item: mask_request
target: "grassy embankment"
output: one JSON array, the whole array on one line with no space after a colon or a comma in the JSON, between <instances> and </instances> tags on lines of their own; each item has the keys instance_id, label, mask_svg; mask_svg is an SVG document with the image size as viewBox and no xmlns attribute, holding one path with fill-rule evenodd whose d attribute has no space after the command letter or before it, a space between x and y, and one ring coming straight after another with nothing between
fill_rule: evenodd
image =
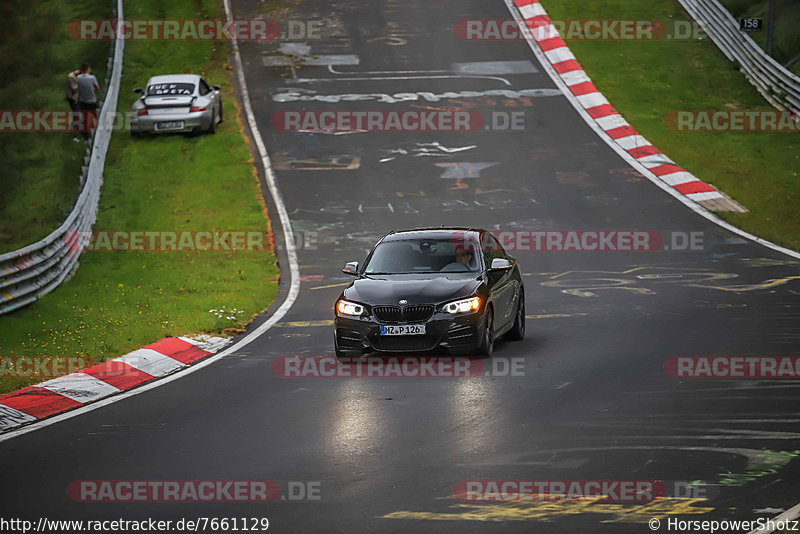
<instances>
[{"instance_id":1,"label":"grassy embankment","mask_svg":"<svg viewBox=\"0 0 800 534\"><path fill-rule=\"evenodd\" d=\"M676 110L773 110L708 38L683 40L667 38L655 41L569 40L568 45L596 85L629 122L658 148L679 164L703 180L716 186L749 209L749 213L722 213L724 219L752 233L796 250L800 248L800 135L796 132L783 133L767 132L678 132L670 130L665 123L666 114ZM590 3L580 0L542 1L552 19L612 19L633 20L654 19L666 21L666 28L672 28L673 21L689 21L688 16L676 1L666 0L631 2L627 0L606 0Z\"/></svg>"},{"instance_id":2,"label":"grassy embankment","mask_svg":"<svg viewBox=\"0 0 800 534\"><path fill-rule=\"evenodd\" d=\"M65 28L70 21L83 18L109 18L112 12L111 0L83 0L79 2L64 2L60 0L9 0L0 3L0 16L4 22L0 40L0 98L4 110L69 110L65 97L66 75L85 61L90 62L102 88L106 74L106 64L109 52L109 42L70 39ZM76 195L86 144L73 142L74 135L62 132L57 133L1 132L0 159L4 164L0 176L0 253L15 250L43 238L62 223Z\"/></svg>"},{"instance_id":3,"label":"grassy embankment","mask_svg":"<svg viewBox=\"0 0 800 534\"><path fill-rule=\"evenodd\" d=\"M275 299L278 271L269 238L267 250L260 252L86 252L81 258L81 266L73 278L42 300L0 319L0 356L6 358L24 356L55 356L99 361L114 358L165 336L220 332L229 328L239 328ZM116 132L112 138L95 230L169 231L174 230L232 230L269 232L269 228L249 148L237 116L224 42L129 41L126 45L119 111L125 113L134 99L133 88L143 86L150 75L187 72L202 74L209 83L222 85L225 120L214 135L192 136L174 135L135 140L125 131ZM221 6L212 0L164 3L160 0L126 0L126 17L136 19L165 19L224 18ZM40 381L42 377L0 378L0 393Z\"/></svg>"}]
</instances>

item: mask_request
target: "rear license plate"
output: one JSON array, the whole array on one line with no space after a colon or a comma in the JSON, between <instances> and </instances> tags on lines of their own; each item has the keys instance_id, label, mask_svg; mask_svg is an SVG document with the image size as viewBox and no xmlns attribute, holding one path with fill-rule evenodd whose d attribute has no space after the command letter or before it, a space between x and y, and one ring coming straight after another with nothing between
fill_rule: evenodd
<instances>
[{"instance_id":1,"label":"rear license plate","mask_svg":"<svg viewBox=\"0 0 800 534\"><path fill-rule=\"evenodd\" d=\"M381 327L380 334L386 336L411 335L425 335L426 329L424 324L411 324L409 325L382 325Z\"/></svg>"},{"instance_id":2,"label":"rear license plate","mask_svg":"<svg viewBox=\"0 0 800 534\"><path fill-rule=\"evenodd\" d=\"M183 121L168 121L166 122L160 122L156 123L156 130L170 130L181 129L185 126Z\"/></svg>"}]
</instances>

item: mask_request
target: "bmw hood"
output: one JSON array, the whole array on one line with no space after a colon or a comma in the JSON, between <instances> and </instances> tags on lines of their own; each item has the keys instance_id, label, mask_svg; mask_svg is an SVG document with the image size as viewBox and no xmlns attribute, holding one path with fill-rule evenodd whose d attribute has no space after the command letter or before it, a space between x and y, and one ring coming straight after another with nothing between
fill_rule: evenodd
<instances>
[{"instance_id":1,"label":"bmw hood","mask_svg":"<svg viewBox=\"0 0 800 534\"><path fill-rule=\"evenodd\" d=\"M361 278L354 281L343 293L344 298L370 305L398 305L400 300L407 300L409 305L420 304L439 304L455 299L468 297L475 293L481 284L481 280L474 277L452 277L446 276L421 278L414 276L395 275L375 278Z\"/></svg>"}]
</instances>

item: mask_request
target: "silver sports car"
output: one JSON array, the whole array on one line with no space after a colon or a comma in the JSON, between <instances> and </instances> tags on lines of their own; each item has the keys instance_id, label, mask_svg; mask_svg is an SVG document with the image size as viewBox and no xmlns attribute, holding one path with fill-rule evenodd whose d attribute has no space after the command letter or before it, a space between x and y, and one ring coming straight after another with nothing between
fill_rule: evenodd
<instances>
[{"instance_id":1,"label":"silver sports car","mask_svg":"<svg viewBox=\"0 0 800 534\"><path fill-rule=\"evenodd\" d=\"M216 85L210 86L199 75L185 74L155 76L149 79L145 89L137 88L133 92L143 95L132 104L131 121L131 134L136 136L146 134L182 132L201 132L215 133L216 125L223 120L220 87Z\"/></svg>"}]
</instances>

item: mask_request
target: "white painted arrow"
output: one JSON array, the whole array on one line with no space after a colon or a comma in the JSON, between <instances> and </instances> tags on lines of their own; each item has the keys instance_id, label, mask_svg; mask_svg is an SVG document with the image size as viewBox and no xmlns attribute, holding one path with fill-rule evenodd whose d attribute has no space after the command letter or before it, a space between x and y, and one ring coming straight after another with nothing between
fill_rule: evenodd
<instances>
[{"instance_id":1,"label":"white painted arrow","mask_svg":"<svg viewBox=\"0 0 800 534\"><path fill-rule=\"evenodd\" d=\"M452 162L448 163L437 163L436 165L446 169L444 173L439 177L446 179L475 178L479 178L481 171L487 168L495 166L499 164L499 162Z\"/></svg>"}]
</instances>

